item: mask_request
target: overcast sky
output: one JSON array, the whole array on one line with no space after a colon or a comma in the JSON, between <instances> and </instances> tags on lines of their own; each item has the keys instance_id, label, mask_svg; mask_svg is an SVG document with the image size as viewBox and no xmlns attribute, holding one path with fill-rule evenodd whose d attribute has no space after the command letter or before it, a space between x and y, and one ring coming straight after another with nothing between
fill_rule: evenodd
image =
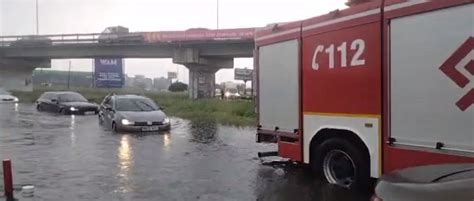
<instances>
[{"instance_id":1,"label":"overcast sky","mask_svg":"<svg viewBox=\"0 0 474 201\"><path fill-rule=\"evenodd\" d=\"M101 32L105 27L120 25L127 27L132 31L149 31L182 30L198 27L214 29L217 25L217 0L39 0L39 34L92 33ZM344 3L348 0L219 0L219 28L235 28L264 26L271 23L299 20L319 15L340 8L345 8ZM36 33L35 0L0 0L0 35L23 35ZM125 72L130 76L141 74L151 78L153 77L166 76L166 72L179 70L179 80L187 82L188 74L186 68L171 63L171 59L125 59ZM92 63L90 59L72 60L72 70L87 71L92 70ZM233 69L227 69L218 71L216 78L217 82L233 80ZM69 60L53 60L52 69L67 70ZM247 67L252 68L253 63L252 59L235 59L235 67Z\"/></svg>"}]
</instances>

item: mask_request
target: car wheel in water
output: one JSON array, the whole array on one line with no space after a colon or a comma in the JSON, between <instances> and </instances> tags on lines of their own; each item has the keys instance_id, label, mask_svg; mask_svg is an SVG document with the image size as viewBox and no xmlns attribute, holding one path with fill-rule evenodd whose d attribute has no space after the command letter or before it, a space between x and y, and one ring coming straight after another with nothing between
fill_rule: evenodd
<instances>
[{"instance_id":1,"label":"car wheel in water","mask_svg":"<svg viewBox=\"0 0 474 201\"><path fill-rule=\"evenodd\" d=\"M98 119L99 125L103 125L104 121L102 115L98 115Z\"/></svg>"},{"instance_id":2,"label":"car wheel in water","mask_svg":"<svg viewBox=\"0 0 474 201\"><path fill-rule=\"evenodd\" d=\"M115 122L112 122L112 131L117 132L118 132L117 126Z\"/></svg>"},{"instance_id":3,"label":"car wheel in water","mask_svg":"<svg viewBox=\"0 0 474 201\"><path fill-rule=\"evenodd\" d=\"M370 183L370 159L363 153L362 149L349 141L341 138L332 138L323 142L316 147L312 153L312 168L319 174L324 177L327 182L342 187L367 191Z\"/></svg>"},{"instance_id":4,"label":"car wheel in water","mask_svg":"<svg viewBox=\"0 0 474 201\"><path fill-rule=\"evenodd\" d=\"M40 104L36 104L38 105L36 107L37 111L42 111L43 110Z\"/></svg>"},{"instance_id":5,"label":"car wheel in water","mask_svg":"<svg viewBox=\"0 0 474 201\"><path fill-rule=\"evenodd\" d=\"M67 109L60 109L59 113L63 115L67 115L68 114L66 110Z\"/></svg>"}]
</instances>

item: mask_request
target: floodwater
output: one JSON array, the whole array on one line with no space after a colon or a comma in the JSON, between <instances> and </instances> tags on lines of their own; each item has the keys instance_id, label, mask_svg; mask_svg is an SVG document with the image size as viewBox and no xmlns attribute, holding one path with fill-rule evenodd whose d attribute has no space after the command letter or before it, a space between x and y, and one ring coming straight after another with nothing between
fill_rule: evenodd
<instances>
[{"instance_id":1,"label":"floodwater","mask_svg":"<svg viewBox=\"0 0 474 201\"><path fill-rule=\"evenodd\" d=\"M256 156L258 151L269 151L277 149L274 145L255 143L255 129L224 126L211 122L193 122L173 117L171 132L159 133L116 134L98 125L97 116L64 116L37 112L32 104L2 105L0 107L0 159L11 158L13 165L15 187L20 188L24 185L34 185L35 190L33 198L23 198L20 192L16 192L16 198L20 200L49 201L66 201L87 200L110 201L174 201L188 200L207 201L248 201L252 200L299 201L313 200L318 201L367 201L368 196L327 185L314 178L306 168L295 165L264 165ZM3 181L0 186L3 191Z\"/></svg>"}]
</instances>

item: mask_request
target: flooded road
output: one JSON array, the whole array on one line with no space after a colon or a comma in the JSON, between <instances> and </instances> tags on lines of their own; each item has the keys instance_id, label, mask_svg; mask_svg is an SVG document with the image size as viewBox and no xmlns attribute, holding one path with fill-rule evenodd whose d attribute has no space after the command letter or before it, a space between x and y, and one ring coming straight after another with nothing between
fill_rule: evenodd
<instances>
[{"instance_id":1,"label":"flooded road","mask_svg":"<svg viewBox=\"0 0 474 201\"><path fill-rule=\"evenodd\" d=\"M103 201L150 201L155 200L170 201L177 200L222 201L273 200L277 201L292 200L304 201L308 200L325 201L368 201L367 196L323 184L312 176L305 168L293 166L273 166L263 165L256 155L258 151L269 151L277 149L273 145L259 144L255 143L255 130L251 128L239 128L219 125L211 122L193 122L177 118L171 118L172 128L170 132L160 133L116 134L98 125L97 116L63 116L37 112L32 104L21 104L17 105L0 105L0 159L11 158L13 163L15 186L35 185L35 197L26 199L17 194L18 200L53 201L98 200ZM3 191L3 181L0 185Z\"/></svg>"}]
</instances>

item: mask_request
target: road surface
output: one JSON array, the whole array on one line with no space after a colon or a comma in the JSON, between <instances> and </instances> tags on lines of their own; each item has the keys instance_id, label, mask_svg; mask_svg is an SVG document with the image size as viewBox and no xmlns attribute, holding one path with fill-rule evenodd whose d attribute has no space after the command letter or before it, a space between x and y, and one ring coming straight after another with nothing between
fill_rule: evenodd
<instances>
[{"instance_id":1,"label":"road surface","mask_svg":"<svg viewBox=\"0 0 474 201\"><path fill-rule=\"evenodd\" d=\"M368 201L367 195L361 195L342 189L326 185L316 179L304 168L293 165L263 165L256 155L258 151L269 151L275 149L272 145L255 143L255 129L224 126L211 122L193 122L177 118L171 118L172 128L170 132L162 133L116 134L98 125L97 116L64 116L37 112L33 104L2 104L0 108L0 159L10 158L13 163L15 186L35 185L34 198L23 198L20 192L16 192L16 196L19 200L50 201L65 201L88 200L109 201L113 200L124 201L174 201L188 200L205 201L243 201L256 200L260 201L273 200L278 201L295 200L304 201L308 200L323 201Z\"/></svg>"}]
</instances>

